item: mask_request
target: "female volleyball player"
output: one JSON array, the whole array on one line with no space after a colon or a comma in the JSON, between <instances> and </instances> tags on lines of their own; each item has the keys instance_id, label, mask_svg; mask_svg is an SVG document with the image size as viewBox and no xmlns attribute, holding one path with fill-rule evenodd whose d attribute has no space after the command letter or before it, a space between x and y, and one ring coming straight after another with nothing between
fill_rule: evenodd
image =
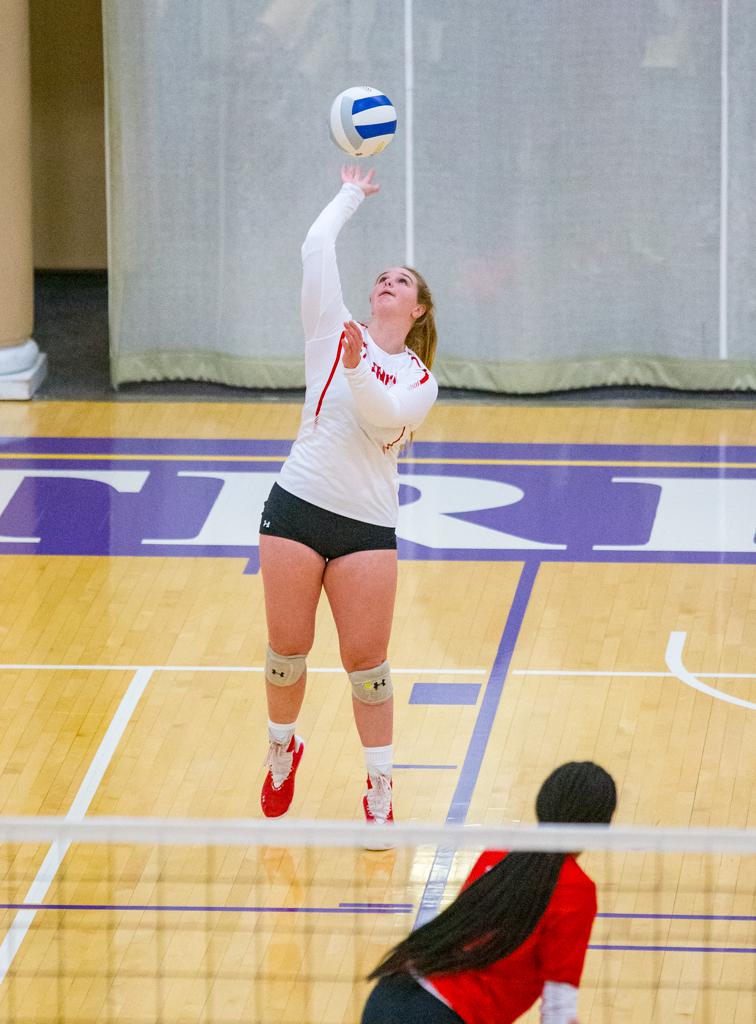
<instances>
[{"instance_id":1,"label":"female volleyball player","mask_svg":"<svg viewBox=\"0 0 756 1024\"><path fill-rule=\"evenodd\" d=\"M541 1024L577 1024L577 993L596 907L595 885L576 863L576 855L569 854L486 851L478 859L457 898L447 909L399 943L369 976L380 979L367 1001L361 1024L507 1024L516 1020L541 996ZM616 789L610 774L591 762L571 762L556 769L544 782L537 797L536 810L539 822L608 824L616 807Z\"/></svg>"},{"instance_id":2,"label":"female volleyball player","mask_svg":"<svg viewBox=\"0 0 756 1024\"><path fill-rule=\"evenodd\" d=\"M268 631L266 686L269 720L269 753L260 804L266 817L284 815L293 798L295 775L305 747L295 725L305 695L307 655L313 643L316 610L322 587L327 595L338 632L342 663L350 679L355 724L364 748L367 776L363 805L367 821L382 824L392 821L392 680L387 656L397 580L396 527L398 512L398 453L437 399L437 385L429 370L437 347L432 297L420 274L402 265L381 272L370 293L371 316L366 326L355 323L343 301L334 245L340 230L365 199L380 190L372 175L348 166L341 169L342 188L311 226L303 245L302 317L305 334L306 394L298 436L265 505L260 526L260 554Z\"/></svg>"}]
</instances>

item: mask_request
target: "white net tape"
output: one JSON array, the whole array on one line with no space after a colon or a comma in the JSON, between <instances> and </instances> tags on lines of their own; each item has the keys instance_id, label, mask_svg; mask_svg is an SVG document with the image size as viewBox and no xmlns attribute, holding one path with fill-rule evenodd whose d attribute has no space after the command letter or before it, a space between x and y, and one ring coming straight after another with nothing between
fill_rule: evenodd
<instances>
[{"instance_id":1,"label":"white net tape","mask_svg":"<svg viewBox=\"0 0 756 1024\"><path fill-rule=\"evenodd\" d=\"M222 846L278 846L359 847L375 839L376 827L365 823L326 820L178 819L95 817L74 821L50 816L0 817L0 843L58 842ZM572 825L513 825L503 826L409 823L388 826L392 844L398 847L436 846L455 850L483 848L514 850L568 852L579 850L749 855L756 852L756 829Z\"/></svg>"}]
</instances>

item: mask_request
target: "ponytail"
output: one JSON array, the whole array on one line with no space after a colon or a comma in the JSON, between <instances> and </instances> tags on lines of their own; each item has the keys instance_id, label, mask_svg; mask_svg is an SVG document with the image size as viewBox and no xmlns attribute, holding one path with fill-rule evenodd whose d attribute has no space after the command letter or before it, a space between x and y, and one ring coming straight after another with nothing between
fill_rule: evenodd
<instances>
[{"instance_id":1,"label":"ponytail","mask_svg":"<svg viewBox=\"0 0 756 1024\"><path fill-rule=\"evenodd\" d=\"M513 852L507 855L489 871L460 893L450 906L394 947L370 975L369 980L396 973L413 973L420 976L481 969L510 954L522 944L534 930L550 901L566 856L560 853ZM616 787L610 775L593 762L571 762L556 769L543 783L536 802L537 820L544 823L608 824L616 808Z\"/></svg>"},{"instance_id":2,"label":"ponytail","mask_svg":"<svg viewBox=\"0 0 756 1024\"><path fill-rule=\"evenodd\" d=\"M426 281L413 267L403 267L415 277L418 289L418 303L425 306L425 312L414 322L405 342L406 346L412 350L427 368L431 369L435 356L437 344L437 331L435 323L433 299Z\"/></svg>"},{"instance_id":3,"label":"ponytail","mask_svg":"<svg viewBox=\"0 0 756 1024\"><path fill-rule=\"evenodd\" d=\"M534 929L549 903L564 860L564 854L540 853L511 853L461 893L450 906L398 944L369 976L370 980L389 974L410 971L420 976L481 969L510 954L521 945Z\"/></svg>"}]
</instances>

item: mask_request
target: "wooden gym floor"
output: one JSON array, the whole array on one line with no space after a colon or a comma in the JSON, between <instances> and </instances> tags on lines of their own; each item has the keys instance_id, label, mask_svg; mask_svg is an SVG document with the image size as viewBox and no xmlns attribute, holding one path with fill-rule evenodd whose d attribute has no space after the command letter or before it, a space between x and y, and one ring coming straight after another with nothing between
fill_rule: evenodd
<instances>
[{"instance_id":1,"label":"wooden gym floor","mask_svg":"<svg viewBox=\"0 0 756 1024\"><path fill-rule=\"evenodd\" d=\"M502 823L532 819L535 793L545 775L564 760L594 758L612 772L620 788L618 823L752 828L756 817L756 412L746 409L536 407L438 404L403 465L400 584L390 656L396 685L395 813L403 821ZM266 740L262 671L266 637L255 539L260 503L298 425L298 406L281 404L44 402L0 406L0 809L4 815L256 818ZM76 846L67 851L5 846L0 858L3 886L0 1021L242 1021L355 1022L369 986L360 980L392 942L454 894L473 856L425 849L368 854L280 848L213 852ZM750 1024L756 1016L756 870L753 857L585 856L585 866L598 883L600 905L580 997L581 1021L622 1024L641 1021ZM300 730L307 743L291 817L359 819L364 770L333 626L323 601Z\"/></svg>"}]
</instances>

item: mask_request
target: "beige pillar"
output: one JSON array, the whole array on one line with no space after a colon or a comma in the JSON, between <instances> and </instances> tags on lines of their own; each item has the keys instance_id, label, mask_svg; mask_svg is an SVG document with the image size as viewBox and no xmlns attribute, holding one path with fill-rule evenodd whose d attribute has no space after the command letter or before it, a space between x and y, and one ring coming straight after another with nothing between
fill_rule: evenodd
<instances>
[{"instance_id":1,"label":"beige pillar","mask_svg":"<svg viewBox=\"0 0 756 1024\"><path fill-rule=\"evenodd\" d=\"M30 338L33 327L33 282L31 175L31 116L28 0L1 0L0 6L0 397L25 398L35 366L39 372L41 358L36 345ZM24 385L20 389L12 387L20 382Z\"/></svg>"}]
</instances>

